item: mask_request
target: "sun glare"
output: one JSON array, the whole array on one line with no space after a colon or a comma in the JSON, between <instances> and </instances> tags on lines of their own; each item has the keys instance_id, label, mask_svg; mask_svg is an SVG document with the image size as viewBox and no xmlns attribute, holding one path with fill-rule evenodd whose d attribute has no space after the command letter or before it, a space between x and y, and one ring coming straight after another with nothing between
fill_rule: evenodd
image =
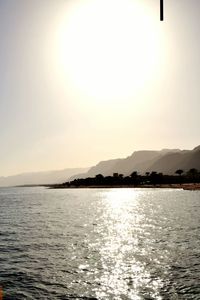
<instances>
[{"instance_id":1,"label":"sun glare","mask_svg":"<svg viewBox=\"0 0 200 300\"><path fill-rule=\"evenodd\" d=\"M156 23L157 19L150 9L137 0L83 0L73 2L64 16L59 33L59 49L58 49L61 67L64 71L64 75L69 85L69 83L84 96L88 96L96 99L105 100L129 99L135 95L155 77L158 71L160 51L160 33Z\"/></svg>"}]
</instances>

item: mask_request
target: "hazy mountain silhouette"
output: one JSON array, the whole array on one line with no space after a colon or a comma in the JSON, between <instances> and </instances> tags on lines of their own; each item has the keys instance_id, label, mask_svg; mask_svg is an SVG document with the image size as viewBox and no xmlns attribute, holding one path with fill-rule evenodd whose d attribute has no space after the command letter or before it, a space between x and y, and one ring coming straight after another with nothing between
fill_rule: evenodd
<instances>
[{"instance_id":1,"label":"hazy mountain silhouette","mask_svg":"<svg viewBox=\"0 0 200 300\"><path fill-rule=\"evenodd\" d=\"M192 150L185 150L175 153L169 153L155 161L152 165L147 168L147 172L153 170L158 172L162 172L166 174L174 174L174 173L177 169L181 169L187 171L192 168L196 168L196 169L200 170L200 145Z\"/></svg>"},{"instance_id":2,"label":"hazy mountain silhouette","mask_svg":"<svg viewBox=\"0 0 200 300\"><path fill-rule=\"evenodd\" d=\"M134 170L141 174L154 171L163 173L164 174L174 174L176 170L180 169L186 172L192 168L200 169L200 145L192 150L166 149L158 151L148 150L136 151L131 155L125 158L101 161L96 165L90 168L73 168L53 171L26 173L5 177L0 177L0 186L30 185L33 184L53 184L65 182L77 178L82 178L93 177L99 174L106 176L112 175L115 173L124 174L125 176L130 175Z\"/></svg>"},{"instance_id":3,"label":"hazy mountain silhouette","mask_svg":"<svg viewBox=\"0 0 200 300\"><path fill-rule=\"evenodd\" d=\"M116 163L117 163L124 159L114 159L110 160L104 161L99 162L96 166L91 167L88 172L79 174L77 174L71 177L70 180L72 180L76 178L84 178L91 177L95 176L95 175L100 173L105 176L110 175L111 170L115 167Z\"/></svg>"},{"instance_id":4,"label":"hazy mountain silhouette","mask_svg":"<svg viewBox=\"0 0 200 300\"><path fill-rule=\"evenodd\" d=\"M70 168L66 169L53 171L35 172L31 173L24 173L6 177L0 177L0 186L11 186L22 185L43 184L48 184L61 183L67 179L68 180L71 176L80 172L85 172L89 169L87 168Z\"/></svg>"},{"instance_id":5,"label":"hazy mountain silhouette","mask_svg":"<svg viewBox=\"0 0 200 300\"><path fill-rule=\"evenodd\" d=\"M134 171L139 171L140 173L144 173L150 164L151 164L156 160L161 157L166 153L166 149L164 152L163 150L159 151L143 150L145 151L137 151L135 152L130 156L116 163L116 164L111 171L114 172L121 173L125 175L129 175Z\"/></svg>"},{"instance_id":6,"label":"hazy mountain silhouette","mask_svg":"<svg viewBox=\"0 0 200 300\"><path fill-rule=\"evenodd\" d=\"M200 145L192 150L166 149L158 151L146 150L133 152L133 154L123 159L118 159L103 161L100 162L95 166L89 169L87 173L75 175L70 178L72 180L76 178L81 178L92 177L98 174L101 174L105 176L112 175L113 173L117 173L126 175L130 175L133 171L137 171L141 174L144 174L146 172L153 172L151 171L161 172L165 174L173 174L178 169L182 169L186 171L192 168L200 169Z\"/></svg>"}]
</instances>

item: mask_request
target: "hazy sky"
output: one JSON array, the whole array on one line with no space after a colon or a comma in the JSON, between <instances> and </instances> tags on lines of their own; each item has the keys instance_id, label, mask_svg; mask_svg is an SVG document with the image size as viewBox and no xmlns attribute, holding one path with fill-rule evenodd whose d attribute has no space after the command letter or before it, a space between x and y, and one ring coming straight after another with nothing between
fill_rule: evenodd
<instances>
[{"instance_id":1,"label":"hazy sky","mask_svg":"<svg viewBox=\"0 0 200 300\"><path fill-rule=\"evenodd\" d=\"M165 22L159 22L159 0L7 0L0 0L0 119L1 123L0 132L0 175L8 175L26 171L33 171L91 166L100 160L128 156L135 150L144 149L159 149L167 147L191 149L199 144L200 129L199 122L200 100L200 35L199 0L165 0Z\"/></svg>"}]
</instances>

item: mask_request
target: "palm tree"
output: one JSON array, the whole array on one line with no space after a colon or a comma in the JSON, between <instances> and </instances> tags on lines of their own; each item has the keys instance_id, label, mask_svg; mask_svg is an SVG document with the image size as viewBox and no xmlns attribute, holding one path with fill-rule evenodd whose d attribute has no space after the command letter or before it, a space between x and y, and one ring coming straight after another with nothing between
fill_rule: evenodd
<instances>
[{"instance_id":1,"label":"palm tree","mask_svg":"<svg viewBox=\"0 0 200 300\"><path fill-rule=\"evenodd\" d=\"M132 172L130 176L131 176L131 180L133 184L137 185L139 182L139 178L138 173L139 172L135 171L133 172Z\"/></svg>"},{"instance_id":2,"label":"palm tree","mask_svg":"<svg viewBox=\"0 0 200 300\"><path fill-rule=\"evenodd\" d=\"M97 179L103 179L105 177L101 174L98 174L94 177Z\"/></svg>"},{"instance_id":3,"label":"palm tree","mask_svg":"<svg viewBox=\"0 0 200 300\"><path fill-rule=\"evenodd\" d=\"M157 182L158 177L158 173L156 171L152 171L150 175L150 177L151 183L155 185Z\"/></svg>"},{"instance_id":4,"label":"palm tree","mask_svg":"<svg viewBox=\"0 0 200 300\"><path fill-rule=\"evenodd\" d=\"M136 171L132 172L130 176L133 178L137 178L138 174L138 173L139 172Z\"/></svg>"},{"instance_id":5,"label":"palm tree","mask_svg":"<svg viewBox=\"0 0 200 300\"><path fill-rule=\"evenodd\" d=\"M194 175L195 173L195 176L198 172L199 171L195 168L191 168L189 171L190 174Z\"/></svg>"},{"instance_id":6,"label":"palm tree","mask_svg":"<svg viewBox=\"0 0 200 300\"><path fill-rule=\"evenodd\" d=\"M180 176L185 172L181 169L177 169L179 170L176 170L175 174L178 174Z\"/></svg>"},{"instance_id":7,"label":"palm tree","mask_svg":"<svg viewBox=\"0 0 200 300\"><path fill-rule=\"evenodd\" d=\"M196 168L192 168L188 171L188 175L192 177L193 181L195 181L195 179L198 173L198 170Z\"/></svg>"}]
</instances>

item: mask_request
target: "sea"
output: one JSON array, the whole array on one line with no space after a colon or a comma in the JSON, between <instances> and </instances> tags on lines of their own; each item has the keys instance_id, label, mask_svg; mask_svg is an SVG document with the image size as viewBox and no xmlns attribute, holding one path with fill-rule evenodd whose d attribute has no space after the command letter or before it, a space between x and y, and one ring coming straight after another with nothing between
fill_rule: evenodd
<instances>
[{"instance_id":1,"label":"sea","mask_svg":"<svg viewBox=\"0 0 200 300\"><path fill-rule=\"evenodd\" d=\"M200 191L185 191L181 189L135 189L131 188L91 189L50 189L43 187L0 188L0 289L3 293L3 300L40 299L76 299L93 300L97 299L108 300L141 300L200 299Z\"/></svg>"}]
</instances>

